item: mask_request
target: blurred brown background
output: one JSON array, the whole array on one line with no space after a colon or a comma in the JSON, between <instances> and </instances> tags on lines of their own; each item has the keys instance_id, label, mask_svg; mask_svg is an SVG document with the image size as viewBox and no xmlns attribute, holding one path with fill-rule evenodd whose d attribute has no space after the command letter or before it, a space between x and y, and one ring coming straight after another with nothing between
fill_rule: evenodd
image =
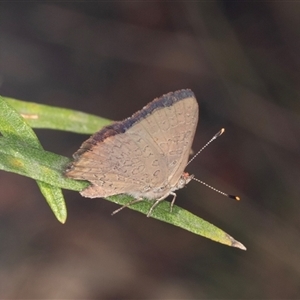
<instances>
[{"instance_id":1,"label":"blurred brown background","mask_svg":"<svg viewBox=\"0 0 300 300\"><path fill-rule=\"evenodd\" d=\"M227 132L201 154L186 170L221 190L241 196L242 202L227 199L195 182L177 193L177 204L220 227L247 246L246 252L219 244L127 209L111 218L110 214L118 206L101 199L84 199L76 192L64 191L68 209L68 222L63 226L56 221L33 180L0 171L0 298L163 299L300 299L300 183L299 179L300 121L300 2L294 2L120 2L82 3L0 3L0 32L1 46L0 69L0 94L24 100L75 109L116 120L124 119L158 96L181 88L192 88L200 105L200 120L193 147L196 151L223 126ZM70 156L88 136L48 130L36 130L45 149L66 156Z\"/></svg>"}]
</instances>

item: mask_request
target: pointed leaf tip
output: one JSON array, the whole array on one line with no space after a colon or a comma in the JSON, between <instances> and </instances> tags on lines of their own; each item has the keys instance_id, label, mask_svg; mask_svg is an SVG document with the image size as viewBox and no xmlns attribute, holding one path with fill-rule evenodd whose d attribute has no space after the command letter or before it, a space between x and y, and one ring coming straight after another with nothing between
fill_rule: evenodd
<instances>
[{"instance_id":1,"label":"pointed leaf tip","mask_svg":"<svg viewBox=\"0 0 300 300\"><path fill-rule=\"evenodd\" d=\"M246 251L247 249L243 244L239 242L229 235L227 233L227 235L231 242L231 245L229 246L233 247L240 248L238 249L244 250Z\"/></svg>"}]
</instances>

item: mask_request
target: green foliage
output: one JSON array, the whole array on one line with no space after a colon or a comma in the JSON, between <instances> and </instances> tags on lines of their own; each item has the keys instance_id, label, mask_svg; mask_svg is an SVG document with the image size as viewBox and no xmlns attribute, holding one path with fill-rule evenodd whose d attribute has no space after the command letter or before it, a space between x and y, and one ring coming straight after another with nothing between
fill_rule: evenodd
<instances>
[{"instance_id":1,"label":"green foliage","mask_svg":"<svg viewBox=\"0 0 300 300\"><path fill-rule=\"evenodd\" d=\"M69 131L80 133L91 134L110 123L110 121L99 117L67 109L52 107L8 98L0 97L0 131L2 135L0 138L0 169L32 178L36 181L42 193L57 219L63 223L66 221L67 215L66 207L61 188L77 191L80 191L90 184L84 181L79 181L67 178L63 174L66 167L71 160L67 158L44 150L37 137L31 127L36 128L44 128ZM245 250L245 247L222 230L202 219L175 205L170 213L170 204L164 200L154 210L151 217L174 225L194 233L224 244ZM129 208L140 212L146 215L151 207L152 203L148 201L144 201L130 206ZM108 197L107 199L122 206L133 199L125 195Z\"/></svg>"}]
</instances>

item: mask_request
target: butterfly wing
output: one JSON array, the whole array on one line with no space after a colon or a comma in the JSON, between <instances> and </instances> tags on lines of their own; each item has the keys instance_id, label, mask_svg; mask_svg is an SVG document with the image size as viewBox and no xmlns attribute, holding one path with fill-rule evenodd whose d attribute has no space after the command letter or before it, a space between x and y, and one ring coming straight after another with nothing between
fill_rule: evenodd
<instances>
[{"instance_id":1,"label":"butterfly wing","mask_svg":"<svg viewBox=\"0 0 300 300\"><path fill-rule=\"evenodd\" d=\"M124 193L132 195L136 193L142 193L150 188L162 182L165 175L163 172L156 172L163 162L159 159L161 157L153 145L148 145L149 143L145 137L135 133L129 134L126 132L106 137L103 141L99 142L99 134L93 136L82 145L80 149L75 155L75 160L66 174L69 177L90 181L93 185L81 193L88 197L105 197Z\"/></svg>"},{"instance_id":2,"label":"butterfly wing","mask_svg":"<svg viewBox=\"0 0 300 300\"><path fill-rule=\"evenodd\" d=\"M195 97L187 97L182 101L176 102L172 107L167 109L162 112L166 114L166 118L169 120L170 126L169 132L170 136L168 143L168 178L169 186L172 188L176 186L180 177L183 173L188 161L198 121L199 108Z\"/></svg>"},{"instance_id":3,"label":"butterfly wing","mask_svg":"<svg viewBox=\"0 0 300 300\"><path fill-rule=\"evenodd\" d=\"M159 192L157 188L167 185L170 180L177 183L182 173L187 161L198 119L198 106L192 92L188 90L183 90L165 95L153 101L130 118L104 128L88 139L74 155L75 160L65 173L69 177L90 181L93 184L83 191L82 195L89 197L106 197L112 195L125 193L138 198L143 197L151 199L156 199L164 195L164 191Z\"/></svg>"},{"instance_id":4,"label":"butterfly wing","mask_svg":"<svg viewBox=\"0 0 300 300\"><path fill-rule=\"evenodd\" d=\"M155 186L149 193L148 197L151 199L157 199L161 197L169 195L169 194L177 184L186 166L189 156L198 121L198 117L199 111L198 104L193 93L187 90L176 92L168 95L173 101L172 105L166 105L149 116L141 123L142 127L142 132L147 132L150 136L150 142L158 148L160 154L164 161L163 165L166 169L165 176L160 184Z\"/></svg>"}]
</instances>

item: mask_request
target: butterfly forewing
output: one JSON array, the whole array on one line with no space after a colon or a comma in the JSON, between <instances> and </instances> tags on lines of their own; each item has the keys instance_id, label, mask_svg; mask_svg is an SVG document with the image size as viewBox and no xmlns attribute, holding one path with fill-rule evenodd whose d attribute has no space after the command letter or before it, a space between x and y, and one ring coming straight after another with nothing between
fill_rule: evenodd
<instances>
[{"instance_id":1,"label":"butterfly forewing","mask_svg":"<svg viewBox=\"0 0 300 300\"><path fill-rule=\"evenodd\" d=\"M166 190L158 192L163 185L167 190L175 186L183 172L187 162L198 119L198 104L192 92L188 90L184 90L167 94L153 101L130 118L103 129L88 139L74 155L75 160L65 174L69 177L91 181L92 185L81 193L86 197L106 197L112 195L125 193L138 198L158 199L166 194Z\"/></svg>"}]
</instances>

